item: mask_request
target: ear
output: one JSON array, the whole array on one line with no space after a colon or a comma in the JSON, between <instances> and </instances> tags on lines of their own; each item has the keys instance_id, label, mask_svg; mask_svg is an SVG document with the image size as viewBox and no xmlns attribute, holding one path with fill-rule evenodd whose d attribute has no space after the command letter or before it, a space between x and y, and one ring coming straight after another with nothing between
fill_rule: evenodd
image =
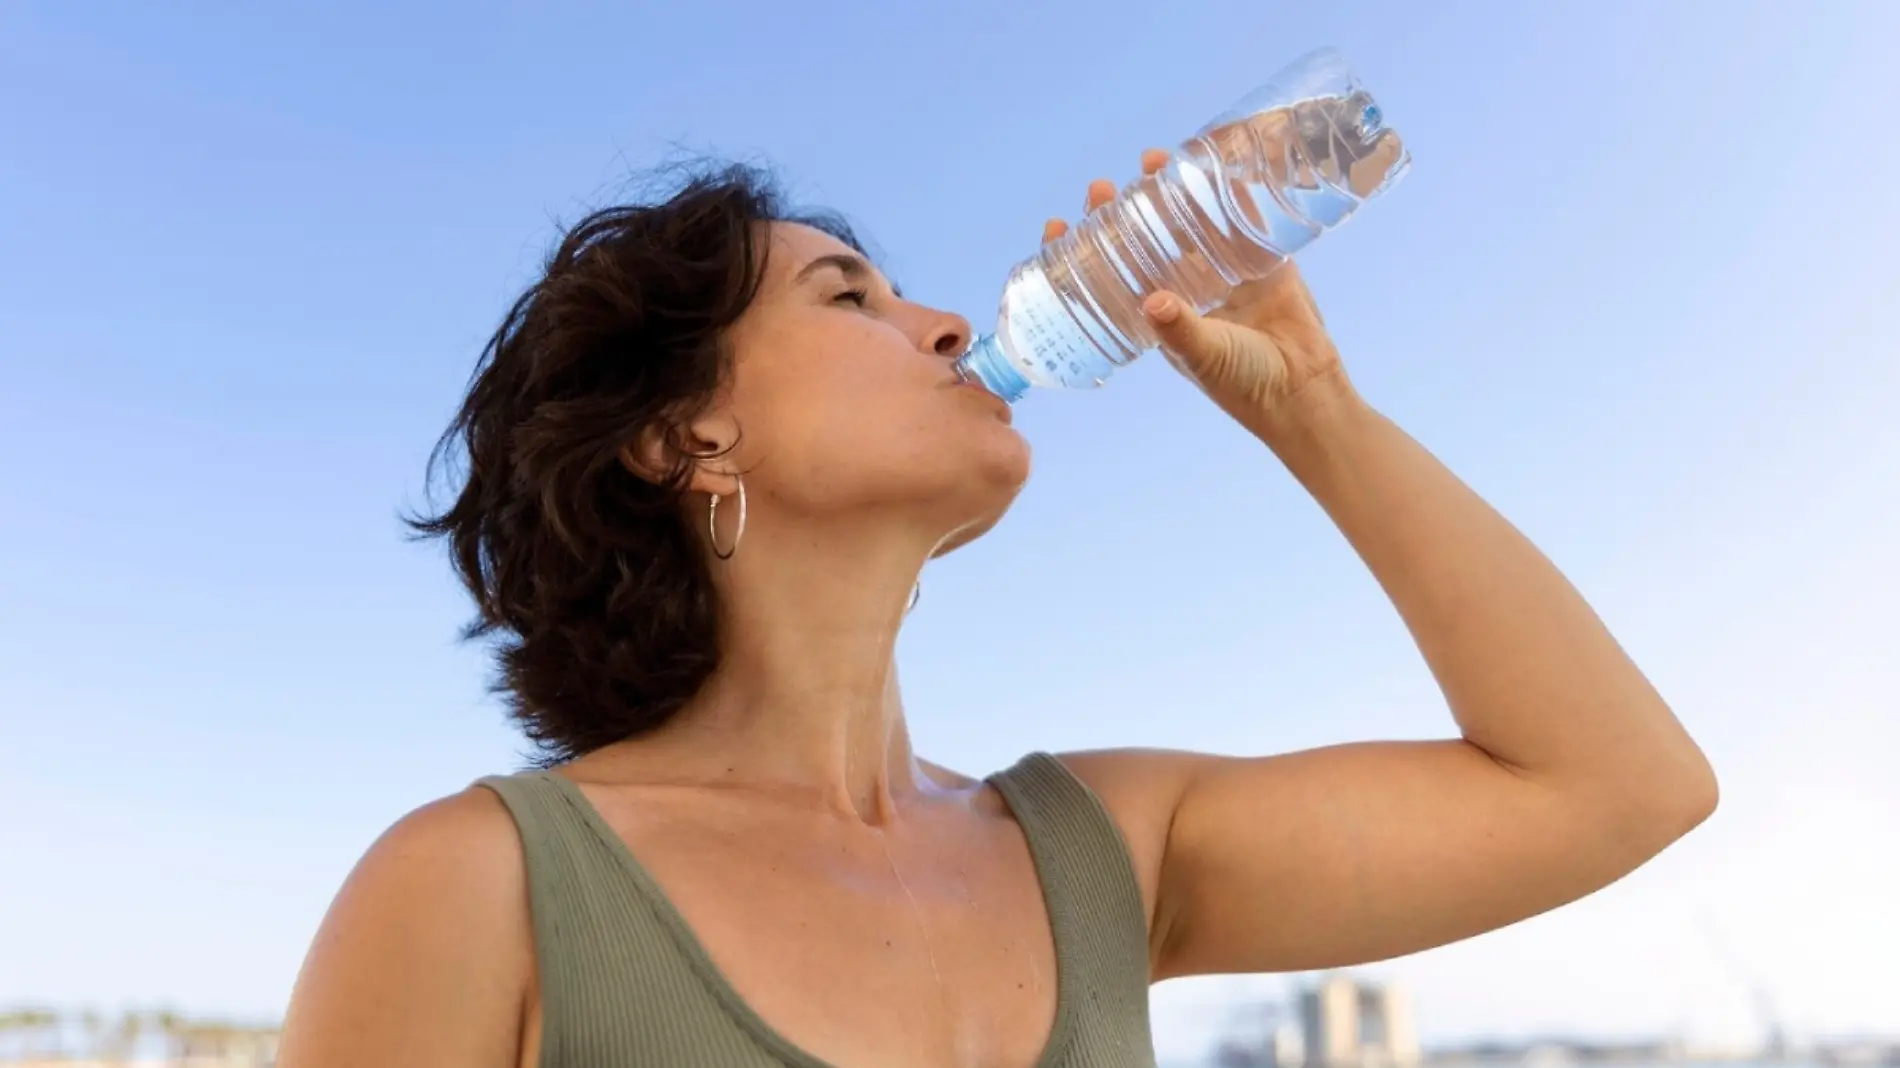
<instances>
[{"instance_id":1,"label":"ear","mask_svg":"<svg viewBox=\"0 0 1900 1068\"><path fill-rule=\"evenodd\" d=\"M725 413L709 412L688 422L657 421L644 428L633 442L621 448L620 460L629 472L646 481L658 484L667 482L683 456L690 464L686 488L692 492L729 496L738 491L738 468L733 455L741 438L736 423Z\"/></svg>"}]
</instances>

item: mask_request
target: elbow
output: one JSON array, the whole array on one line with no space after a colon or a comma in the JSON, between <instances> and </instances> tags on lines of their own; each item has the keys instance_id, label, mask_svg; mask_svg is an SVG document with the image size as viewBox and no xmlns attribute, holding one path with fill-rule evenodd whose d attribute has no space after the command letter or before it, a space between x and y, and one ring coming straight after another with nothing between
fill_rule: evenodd
<instances>
[{"instance_id":1,"label":"elbow","mask_svg":"<svg viewBox=\"0 0 1900 1068\"><path fill-rule=\"evenodd\" d=\"M1592 839L1602 851L1598 855L1613 878L1618 878L1650 862L1679 842L1712 816L1719 801L1719 790L1712 770L1686 777L1666 789L1648 789L1640 799L1625 796L1600 808L1593 824L1597 833Z\"/></svg>"},{"instance_id":2,"label":"elbow","mask_svg":"<svg viewBox=\"0 0 1900 1068\"><path fill-rule=\"evenodd\" d=\"M1719 806L1720 798L1720 787L1718 778L1712 766L1698 750L1696 757L1696 769L1691 786L1685 791L1684 809L1688 820L1684 833L1700 825L1713 815Z\"/></svg>"},{"instance_id":3,"label":"elbow","mask_svg":"<svg viewBox=\"0 0 1900 1068\"><path fill-rule=\"evenodd\" d=\"M1660 760L1647 761L1639 768L1627 766L1610 780L1600 780L1592 790L1599 828L1609 835L1607 847L1637 866L1667 849L1708 820L1717 809L1720 799L1719 783L1713 767L1695 744L1688 742Z\"/></svg>"},{"instance_id":4,"label":"elbow","mask_svg":"<svg viewBox=\"0 0 1900 1068\"><path fill-rule=\"evenodd\" d=\"M1666 708L1661 709L1663 721L1671 728L1653 735L1648 744L1632 752L1631 771L1640 768L1639 779L1647 788L1632 791L1644 799L1638 808L1643 811L1653 833L1662 835L1664 848L1700 826L1714 814L1720 803L1720 785L1714 768L1703 749Z\"/></svg>"},{"instance_id":5,"label":"elbow","mask_svg":"<svg viewBox=\"0 0 1900 1068\"><path fill-rule=\"evenodd\" d=\"M1656 777L1659 788L1641 809L1647 837L1660 839L1659 848L1665 848L1697 828L1714 814L1720 803L1720 785L1714 769L1700 749L1691 744L1669 773Z\"/></svg>"},{"instance_id":6,"label":"elbow","mask_svg":"<svg viewBox=\"0 0 1900 1068\"><path fill-rule=\"evenodd\" d=\"M1682 748L1675 761L1676 774L1670 777L1676 781L1677 804L1687 823L1684 833L1701 824L1714 814L1720 802L1720 785L1714 767L1702 749L1694 740L1684 733L1682 737Z\"/></svg>"}]
</instances>

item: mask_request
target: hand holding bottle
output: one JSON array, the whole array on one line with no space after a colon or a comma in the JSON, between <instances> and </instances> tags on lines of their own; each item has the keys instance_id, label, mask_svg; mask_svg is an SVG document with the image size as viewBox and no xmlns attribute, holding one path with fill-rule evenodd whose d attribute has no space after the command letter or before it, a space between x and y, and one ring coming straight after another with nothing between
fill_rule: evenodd
<instances>
[{"instance_id":1,"label":"hand holding bottle","mask_svg":"<svg viewBox=\"0 0 1900 1068\"><path fill-rule=\"evenodd\" d=\"M1268 432L1308 402L1330 403L1350 388L1337 350L1324 325L1323 318L1296 266L1287 260L1262 278L1237 285L1219 307L1202 316L1178 295L1162 290L1145 299L1142 309L1161 340L1165 357L1231 416L1257 432ZM1112 182L1097 179L1088 189L1085 215L1113 200L1118 192ZM1141 156L1142 173L1153 174L1168 163L1169 153L1153 148ZM1044 243L1063 237L1070 227L1064 220L1052 219L1044 226Z\"/></svg>"},{"instance_id":2,"label":"hand holding bottle","mask_svg":"<svg viewBox=\"0 0 1900 1068\"><path fill-rule=\"evenodd\" d=\"M1170 358L1235 416L1282 409L1321 382L1342 382L1335 355L1296 271L1283 262L1341 224L1401 178L1411 163L1404 141L1336 51L1321 48L1289 66L1170 152L1148 152L1141 177L1119 192L1106 182L1090 187L1087 216L1075 226L1052 225L1040 253L1016 264L1005 284L994 331L977 337L956 363L959 375L1014 404L1032 388L1083 389L1101 386L1115 370L1155 347L1171 348ZM1178 318L1160 298L1164 291L1207 318ZM1228 332L1226 323L1262 332L1272 348L1259 349L1260 339ZM1158 301L1159 318L1143 310L1150 297Z\"/></svg>"}]
</instances>

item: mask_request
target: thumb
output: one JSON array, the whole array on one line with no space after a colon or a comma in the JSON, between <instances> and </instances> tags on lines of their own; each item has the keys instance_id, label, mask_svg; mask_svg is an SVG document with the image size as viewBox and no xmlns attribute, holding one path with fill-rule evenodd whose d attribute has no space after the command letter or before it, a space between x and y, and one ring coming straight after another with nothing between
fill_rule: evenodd
<instances>
[{"instance_id":1,"label":"thumb","mask_svg":"<svg viewBox=\"0 0 1900 1068\"><path fill-rule=\"evenodd\" d=\"M1209 372L1231 364L1238 359L1243 341L1235 324L1204 317L1177 295L1167 292L1156 292L1143 302L1143 312L1156 331L1164 354L1172 364L1196 381L1204 381Z\"/></svg>"}]
</instances>

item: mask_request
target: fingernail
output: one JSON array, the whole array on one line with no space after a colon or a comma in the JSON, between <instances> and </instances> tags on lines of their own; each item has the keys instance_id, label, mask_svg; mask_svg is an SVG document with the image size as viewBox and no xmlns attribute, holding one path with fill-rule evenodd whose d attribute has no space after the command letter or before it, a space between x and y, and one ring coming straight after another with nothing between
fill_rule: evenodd
<instances>
[{"instance_id":1,"label":"fingernail","mask_svg":"<svg viewBox=\"0 0 1900 1068\"><path fill-rule=\"evenodd\" d=\"M1149 296L1144 302L1144 311L1157 322L1168 323L1178 318L1180 309L1177 302L1168 293L1157 293Z\"/></svg>"}]
</instances>

